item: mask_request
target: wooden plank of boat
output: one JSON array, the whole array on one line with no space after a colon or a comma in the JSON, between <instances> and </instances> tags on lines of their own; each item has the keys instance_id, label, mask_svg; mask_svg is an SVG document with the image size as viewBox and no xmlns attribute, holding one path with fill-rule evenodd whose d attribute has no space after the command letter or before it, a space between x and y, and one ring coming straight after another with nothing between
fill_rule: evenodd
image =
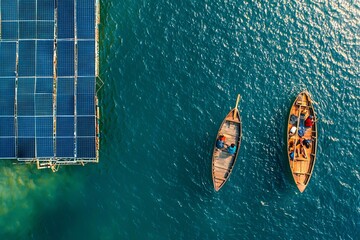
<instances>
[{"instance_id":1,"label":"wooden plank of boat","mask_svg":"<svg viewBox=\"0 0 360 240\"><path fill-rule=\"evenodd\" d=\"M236 161L239 151L241 142L242 130L242 125L240 115L238 110L238 106L240 98L240 95L238 95L235 108L232 109L227 115L220 126L215 142L212 158L212 175L215 192L219 190L225 183L228 179L232 171ZM216 146L216 141L221 135L225 136L225 147L222 149L218 149ZM236 144L236 150L235 154L228 153L226 146L230 146L232 144Z\"/></svg>"},{"instance_id":2,"label":"wooden plank of boat","mask_svg":"<svg viewBox=\"0 0 360 240\"><path fill-rule=\"evenodd\" d=\"M287 128L287 150L290 168L295 182L300 192L304 191L308 184L312 175L316 159L317 143L318 140L317 135L317 120L313 105L313 101L307 91L302 91L297 97L292 105L290 110ZM313 116L314 125L310 128L304 128L303 122L309 115ZM301 143L304 139L312 141L311 142L309 149ZM291 135L290 131L293 127L297 127L295 133ZM304 130L304 136L299 136L299 129ZM293 153L293 159L289 156Z\"/></svg>"}]
</instances>

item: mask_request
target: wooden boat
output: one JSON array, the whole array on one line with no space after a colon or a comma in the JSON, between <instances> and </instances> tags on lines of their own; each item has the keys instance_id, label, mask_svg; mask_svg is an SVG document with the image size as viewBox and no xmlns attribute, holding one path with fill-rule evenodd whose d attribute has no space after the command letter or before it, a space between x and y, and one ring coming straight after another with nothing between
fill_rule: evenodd
<instances>
[{"instance_id":1,"label":"wooden boat","mask_svg":"<svg viewBox=\"0 0 360 240\"><path fill-rule=\"evenodd\" d=\"M295 182L300 192L304 191L308 184L312 175L316 159L317 143L318 140L317 135L317 120L313 105L313 101L307 91L302 91L297 97L290 110L287 129L287 152L291 171ZM304 128L304 122L308 116L313 116L313 125L309 128ZM303 140L308 140L309 146L304 145ZM293 130L293 134L291 133L291 129Z\"/></svg>"},{"instance_id":2,"label":"wooden boat","mask_svg":"<svg viewBox=\"0 0 360 240\"><path fill-rule=\"evenodd\" d=\"M239 151L241 142L242 130L242 125L240 115L238 109L238 104L240 99L240 95L238 95L235 108L232 109L227 115L223 121L219 129L215 143L213 152L212 161L212 175L215 192L219 190L225 183L228 179L232 171L236 161ZM221 135L226 137L224 148L220 149L216 147L216 142ZM233 154L228 153L228 148L226 148L232 144L235 144L236 148L236 152Z\"/></svg>"}]
</instances>

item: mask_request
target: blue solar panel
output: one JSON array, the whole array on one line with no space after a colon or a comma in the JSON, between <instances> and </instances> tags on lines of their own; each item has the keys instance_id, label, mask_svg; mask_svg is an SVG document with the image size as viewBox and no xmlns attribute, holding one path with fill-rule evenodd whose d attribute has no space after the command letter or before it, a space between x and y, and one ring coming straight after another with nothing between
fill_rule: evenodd
<instances>
[{"instance_id":1,"label":"blue solar panel","mask_svg":"<svg viewBox=\"0 0 360 240\"><path fill-rule=\"evenodd\" d=\"M58 41L57 47L57 51L58 65L57 63L58 76L74 76L74 42L72 41Z\"/></svg>"},{"instance_id":2,"label":"blue solar panel","mask_svg":"<svg viewBox=\"0 0 360 240\"><path fill-rule=\"evenodd\" d=\"M83 138L79 137L78 139L77 137L77 157L80 158L95 158L96 156L96 152L95 137L87 138Z\"/></svg>"},{"instance_id":3,"label":"blue solar panel","mask_svg":"<svg viewBox=\"0 0 360 240\"><path fill-rule=\"evenodd\" d=\"M17 118L18 122L18 137L34 137L35 135L35 117L19 117Z\"/></svg>"},{"instance_id":4,"label":"blue solar panel","mask_svg":"<svg viewBox=\"0 0 360 240\"><path fill-rule=\"evenodd\" d=\"M46 137L51 138L53 135L53 117L36 117L36 136L39 137Z\"/></svg>"},{"instance_id":5,"label":"blue solar panel","mask_svg":"<svg viewBox=\"0 0 360 240\"><path fill-rule=\"evenodd\" d=\"M0 117L0 137L11 137L15 136L14 119L14 117Z\"/></svg>"},{"instance_id":6,"label":"blue solar panel","mask_svg":"<svg viewBox=\"0 0 360 240\"><path fill-rule=\"evenodd\" d=\"M16 64L16 43L14 42L0 42L0 76L4 76L8 77L11 76L15 76Z\"/></svg>"},{"instance_id":7,"label":"blue solar panel","mask_svg":"<svg viewBox=\"0 0 360 240\"><path fill-rule=\"evenodd\" d=\"M74 79L73 77L71 78L58 78L57 95L74 95Z\"/></svg>"},{"instance_id":8,"label":"blue solar panel","mask_svg":"<svg viewBox=\"0 0 360 240\"><path fill-rule=\"evenodd\" d=\"M21 158L35 158L35 138L18 138L18 157Z\"/></svg>"},{"instance_id":9,"label":"blue solar panel","mask_svg":"<svg viewBox=\"0 0 360 240\"><path fill-rule=\"evenodd\" d=\"M59 117L58 115L57 120L57 126L56 133L57 137L73 137L74 135L74 117Z\"/></svg>"},{"instance_id":10,"label":"blue solar panel","mask_svg":"<svg viewBox=\"0 0 360 240\"><path fill-rule=\"evenodd\" d=\"M40 20L54 20L54 13L55 5L54 0L37 0L37 19Z\"/></svg>"},{"instance_id":11,"label":"blue solar panel","mask_svg":"<svg viewBox=\"0 0 360 240\"><path fill-rule=\"evenodd\" d=\"M95 102L94 95L86 94L77 94L77 114L80 115L95 115Z\"/></svg>"},{"instance_id":12,"label":"blue solar panel","mask_svg":"<svg viewBox=\"0 0 360 240\"><path fill-rule=\"evenodd\" d=\"M12 138L0 138L0 147L1 145L0 152L0 158L14 158L16 157L15 148L15 139L14 137Z\"/></svg>"},{"instance_id":13,"label":"blue solar panel","mask_svg":"<svg viewBox=\"0 0 360 240\"><path fill-rule=\"evenodd\" d=\"M74 139L73 137L71 138L56 138L56 156L60 158L66 158L64 157L73 158L74 156Z\"/></svg>"},{"instance_id":14,"label":"blue solar panel","mask_svg":"<svg viewBox=\"0 0 360 240\"><path fill-rule=\"evenodd\" d=\"M32 94L34 93L35 85L35 78L18 78L18 95L27 94Z\"/></svg>"},{"instance_id":15,"label":"blue solar panel","mask_svg":"<svg viewBox=\"0 0 360 240\"><path fill-rule=\"evenodd\" d=\"M18 2L14 0L2 0L1 3L1 17L2 21L7 20L18 20Z\"/></svg>"},{"instance_id":16,"label":"blue solar panel","mask_svg":"<svg viewBox=\"0 0 360 240\"><path fill-rule=\"evenodd\" d=\"M81 116L77 117L77 136L82 137L94 137L95 135L95 116L93 116L79 117Z\"/></svg>"},{"instance_id":17,"label":"blue solar panel","mask_svg":"<svg viewBox=\"0 0 360 240\"><path fill-rule=\"evenodd\" d=\"M0 115L7 115L12 116L14 115L15 99L15 78L0 78Z\"/></svg>"},{"instance_id":18,"label":"blue solar panel","mask_svg":"<svg viewBox=\"0 0 360 240\"><path fill-rule=\"evenodd\" d=\"M53 95L51 94L36 94L35 97L35 107L36 115L39 116L48 115L52 115L53 113Z\"/></svg>"},{"instance_id":19,"label":"blue solar panel","mask_svg":"<svg viewBox=\"0 0 360 240\"><path fill-rule=\"evenodd\" d=\"M18 23L16 22L4 22L2 23L1 24L1 35L2 39L7 40L17 40L18 38Z\"/></svg>"},{"instance_id":20,"label":"blue solar panel","mask_svg":"<svg viewBox=\"0 0 360 240\"><path fill-rule=\"evenodd\" d=\"M19 38L22 39L35 39L36 37L36 22L32 21L20 21L19 24Z\"/></svg>"},{"instance_id":21,"label":"blue solar panel","mask_svg":"<svg viewBox=\"0 0 360 240\"><path fill-rule=\"evenodd\" d=\"M53 78L37 78L36 81L36 93L47 93L52 94L53 92Z\"/></svg>"},{"instance_id":22,"label":"blue solar panel","mask_svg":"<svg viewBox=\"0 0 360 240\"><path fill-rule=\"evenodd\" d=\"M18 0L19 2L19 19L22 20L36 20L36 1L32 0Z\"/></svg>"},{"instance_id":23,"label":"blue solar panel","mask_svg":"<svg viewBox=\"0 0 360 240\"><path fill-rule=\"evenodd\" d=\"M74 0L60 0L62 1L58 1L58 37L59 39L64 38L74 38Z\"/></svg>"},{"instance_id":24,"label":"blue solar panel","mask_svg":"<svg viewBox=\"0 0 360 240\"><path fill-rule=\"evenodd\" d=\"M35 112L34 105L34 95L32 94L19 94L17 97L17 106L18 106L17 110L17 114L20 116L34 116Z\"/></svg>"},{"instance_id":25,"label":"blue solar panel","mask_svg":"<svg viewBox=\"0 0 360 240\"><path fill-rule=\"evenodd\" d=\"M37 76L52 76L53 74L53 48L54 42L52 41L37 41L37 48L36 53L37 51L36 68L36 72Z\"/></svg>"},{"instance_id":26,"label":"blue solar panel","mask_svg":"<svg viewBox=\"0 0 360 240\"><path fill-rule=\"evenodd\" d=\"M35 41L19 41L19 76L35 76Z\"/></svg>"},{"instance_id":27,"label":"blue solar panel","mask_svg":"<svg viewBox=\"0 0 360 240\"><path fill-rule=\"evenodd\" d=\"M78 41L78 75L81 76L94 76L95 74L95 42L93 41Z\"/></svg>"},{"instance_id":28,"label":"blue solar panel","mask_svg":"<svg viewBox=\"0 0 360 240\"><path fill-rule=\"evenodd\" d=\"M38 157L50 158L54 156L53 127L53 95L54 71L56 71L57 80L56 93L56 156L60 158L74 158L75 140L77 144L77 156L81 158L95 158L95 142L96 128L95 105L95 59L96 55L95 42L96 11L95 0L0 0L0 104L0 158L33 158ZM57 21L57 69L54 69L54 33L55 21ZM75 92L77 99L77 126L76 133L79 139L74 139L74 112ZM75 52L77 56L77 85L75 90ZM78 42L75 50L75 19L76 21ZM57 8L57 19L53 18ZM17 101L15 111L15 97ZM18 79L14 78L18 73ZM16 54L18 48L18 58ZM15 96L15 86L17 91Z\"/></svg>"},{"instance_id":29,"label":"blue solar panel","mask_svg":"<svg viewBox=\"0 0 360 240\"><path fill-rule=\"evenodd\" d=\"M74 115L74 95L58 95L57 98L57 115Z\"/></svg>"},{"instance_id":30,"label":"blue solar panel","mask_svg":"<svg viewBox=\"0 0 360 240\"><path fill-rule=\"evenodd\" d=\"M95 77L78 77L77 80L77 93L80 94L90 94L94 95L95 93L95 81L96 81Z\"/></svg>"},{"instance_id":31,"label":"blue solar panel","mask_svg":"<svg viewBox=\"0 0 360 240\"><path fill-rule=\"evenodd\" d=\"M95 37L95 2L94 0L90 1L86 0L77 0L77 6L76 4L77 10L77 37L80 39L94 39Z\"/></svg>"},{"instance_id":32,"label":"blue solar panel","mask_svg":"<svg viewBox=\"0 0 360 240\"><path fill-rule=\"evenodd\" d=\"M54 39L54 22L37 22L37 38L40 39Z\"/></svg>"},{"instance_id":33,"label":"blue solar panel","mask_svg":"<svg viewBox=\"0 0 360 240\"><path fill-rule=\"evenodd\" d=\"M54 156L53 139L54 138L38 138L36 139L37 149L37 157L41 158L48 157L52 157Z\"/></svg>"}]
</instances>

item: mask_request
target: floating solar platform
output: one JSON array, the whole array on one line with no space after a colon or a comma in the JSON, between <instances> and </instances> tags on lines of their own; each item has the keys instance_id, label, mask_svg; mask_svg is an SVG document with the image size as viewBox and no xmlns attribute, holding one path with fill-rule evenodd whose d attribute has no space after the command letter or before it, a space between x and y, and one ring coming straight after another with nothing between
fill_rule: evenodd
<instances>
[{"instance_id":1,"label":"floating solar platform","mask_svg":"<svg viewBox=\"0 0 360 240\"><path fill-rule=\"evenodd\" d=\"M83 165L90 162L98 162L99 154L99 111L96 94L96 78L98 74L98 48L99 0L0 0L0 140L0 159L15 159L21 163L37 163L38 168L51 168L55 170L58 165Z\"/></svg>"}]
</instances>

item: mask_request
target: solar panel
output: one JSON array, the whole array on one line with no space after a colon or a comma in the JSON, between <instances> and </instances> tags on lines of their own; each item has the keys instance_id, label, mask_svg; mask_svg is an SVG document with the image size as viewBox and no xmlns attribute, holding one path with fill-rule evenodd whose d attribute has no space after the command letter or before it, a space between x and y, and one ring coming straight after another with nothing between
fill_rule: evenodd
<instances>
[{"instance_id":1,"label":"solar panel","mask_svg":"<svg viewBox=\"0 0 360 240\"><path fill-rule=\"evenodd\" d=\"M13 137L11 138L0 138L0 143L1 149L0 154L0 158L4 159L7 158L14 158L16 157L15 148L15 138Z\"/></svg>"},{"instance_id":2,"label":"solar panel","mask_svg":"<svg viewBox=\"0 0 360 240\"><path fill-rule=\"evenodd\" d=\"M36 136L39 137L43 137L52 138L53 134L53 117L36 117Z\"/></svg>"},{"instance_id":3,"label":"solar panel","mask_svg":"<svg viewBox=\"0 0 360 240\"><path fill-rule=\"evenodd\" d=\"M96 156L96 155L95 148L96 150L95 141L95 137L91 137L87 138L80 137L78 138L77 139L77 157L80 158L95 158Z\"/></svg>"},{"instance_id":4,"label":"solar panel","mask_svg":"<svg viewBox=\"0 0 360 240\"><path fill-rule=\"evenodd\" d=\"M54 0L37 0L37 19L40 20L54 20L54 16L55 2Z\"/></svg>"},{"instance_id":5,"label":"solar panel","mask_svg":"<svg viewBox=\"0 0 360 240\"><path fill-rule=\"evenodd\" d=\"M80 116L78 117L77 118L77 136L82 137L90 137L95 136L95 116Z\"/></svg>"},{"instance_id":6,"label":"solar panel","mask_svg":"<svg viewBox=\"0 0 360 240\"><path fill-rule=\"evenodd\" d=\"M74 115L74 78L72 77L70 78L58 78L57 97L57 114L60 115Z\"/></svg>"},{"instance_id":7,"label":"solar panel","mask_svg":"<svg viewBox=\"0 0 360 240\"><path fill-rule=\"evenodd\" d=\"M19 24L19 38L22 39L35 39L36 37L36 22L32 21L20 21Z\"/></svg>"},{"instance_id":8,"label":"solar panel","mask_svg":"<svg viewBox=\"0 0 360 240\"><path fill-rule=\"evenodd\" d=\"M35 41L31 40L26 41L26 40L22 41L19 41L19 67L18 65L19 70L18 75L21 76L35 76Z\"/></svg>"},{"instance_id":9,"label":"solar panel","mask_svg":"<svg viewBox=\"0 0 360 240\"><path fill-rule=\"evenodd\" d=\"M57 94L60 95L74 95L74 78L72 77L70 78L58 78Z\"/></svg>"},{"instance_id":10,"label":"solar panel","mask_svg":"<svg viewBox=\"0 0 360 240\"><path fill-rule=\"evenodd\" d=\"M53 74L53 48L54 42L52 41L37 41L36 57L36 75L39 76L52 76Z\"/></svg>"},{"instance_id":11,"label":"solar panel","mask_svg":"<svg viewBox=\"0 0 360 240\"><path fill-rule=\"evenodd\" d=\"M14 118L12 117L5 117L1 116L0 119L0 137L14 137L15 135Z\"/></svg>"},{"instance_id":12,"label":"solar panel","mask_svg":"<svg viewBox=\"0 0 360 240\"><path fill-rule=\"evenodd\" d=\"M50 21L52 22L37 22L37 39L54 39L54 22Z\"/></svg>"},{"instance_id":13,"label":"solar panel","mask_svg":"<svg viewBox=\"0 0 360 240\"><path fill-rule=\"evenodd\" d=\"M94 95L88 94L77 94L77 114L80 115L91 115L89 116L95 115L95 102Z\"/></svg>"},{"instance_id":14,"label":"solar panel","mask_svg":"<svg viewBox=\"0 0 360 240\"><path fill-rule=\"evenodd\" d=\"M20 116L34 116L35 112L34 105L34 95L32 94L18 94L17 99L17 106L18 106L17 110L17 114Z\"/></svg>"},{"instance_id":15,"label":"solar panel","mask_svg":"<svg viewBox=\"0 0 360 240\"><path fill-rule=\"evenodd\" d=\"M35 137L35 117L19 117L17 118L18 124L18 137Z\"/></svg>"},{"instance_id":16,"label":"solar panel","mask_svg":"<svg viewBox=\"0 0 360 240\"><path fill-rule=\"evenodd\" d=\"M78 77L77 80L77 93L80 94L90 94L94 95L95 93L95 82L96 80L94 76L92 77Z\"/></svg>"},{"instance_id":17,"label":"solar panel","mask_svg":"<svg viewBox=\"0 0 360 240\"><path fill-rule=\"evenodd\" d=\"M17 112L18 116L34 116L35 114L35 99L34 95L35 83L35 79L33 78L18 78L18 87L17 94L18 92L17 99Z\"/></svg>"},{"instance_id":18,"label":"solar panel","mask_svg":"<svg viewBox=\"0 0 360 240\"><path fill-rule=\"evenodd\" d=\"M58 1L58 37L59 39L64 38L62 39L70 38L74 38L74 0L60 0L62 1Z\"/></svg>"},{"instance_id":19,"label":"solar panel","mask_svg":"<svg viewBox=\"0 0 360 240\"><path fill-rule=\"evenodd\" d=\"M36 1L32 0L18 0L19 2L18 9L19 7L19 19L22 20L36 20Z\"/></svg>"},{"instance_id":20,"label":"solar panel","mask_svg":"<svg viewBox=\"0 0 360 240\"><path fill-rule=\"evenodd\" d=\"M35 83L35 78L18 78L18 93L19 95L28 94L32 94L34 93Z\"/></svg>"},{"instance_id":21,"label":"solar panel","mask_svg":"<svg viewBox=\"0 0 360 240\"><path fill-rule=\"evenodd\" d=\"M35 138L23 138L19 137L18 140L18 158L35 158Z\"/></svg>"},{"instance_id":22,"label":"solar panel","mask_svg":"<svg viewBox=\"0 0 360 240\"><path fill-rule=\"evenodd\" d=\"M74 115L74 95L58 95L57 98L57 114L60 115Z\"/></svg>"},{"instance_id":23,"label":"solar panel","mask_svg":"<svg viewBox=\"0 0 360 240\"><path fill-rule=\"evenodd\" d=\"M17 40L18 38L18 23L16 22L2 22L1 25L1 35L2 39L7 40Z\"/></svg>"},{"instance_id":24,"label":"solar panel","mask_svg":"<svg viewBox=\"0 0 360 240\"><path fill-rule=\"evenodd\" d=\"M37 157L42 158L49 158L54 156L54 149L53 142L53 138L36 138L37 153Z\"/></svg>"},{"instance_id":25,"label":"solar panel","mask_svg":"<svg viewBox=\"0 0 360 240\"><path fill-rule=\"evenodd\" d=\"M59 158L74 158L74 137L70 138L63 138L57 137L56 140L56 156Z\"/></svg>"},{"instance_id":26,"label":"solar panel","mask_svg":"<svg viewBox=\"0 0 360 240\"><path fill-rule=\"evenodd\" d=\"M27 160L37 158L74 158L75 148L79 158L96 158L96 135L95 96L96 92L95 65L96 52L95 43L96 11L96 0L0 0L0 158L15 158ZM75 46L75 32L78 40Z\"/></svg>"},{"instance_id":27,"label":"solar panel","mask_svg":"<svg viewBox=\"0 0 360 240\"><path fill-rule=\"evenodd\" d=\"M15 78L16 62L16 43L14 42L0 42L0 76L3 76L7 77L14 76Z\"/></svg>"},{"instance_id":28,"label":"solar panel","mask_svg":"<svg viewBox=\"0 0 360 240\"><path fill-rule=\"evenodd\" d=\"M57 64L58 76L74 76L74 41L58 41L57 46L57 57L58 61Z\"/></svg>"},{"instance_id":29,"label":"solar panel","mask_svg":"<svg viewBox=\"0 0 360 240\"><path fill-rule=\"evenodd\" d=\"M74 135L74 118L73 116L67 117L59 117L58 115L57 120L56 137L73 137Z\"/></svg>"},{"instance_id":30,"label":"solar panel","mask_svg":"<svg viewBox=\"0 0 360 240\"><path fill-rule=\"evenodd\" d=\"M18 1L12 0L2 0L1 3L1 17L2 21L7 20L18 20Z\"/></svg>"},{"instance_id":31,"label":"solar panel","mask_svg":"<svg viewBox=\"0 0 360 240\"><path fill-rule=\"evenodd\" d=\"M78 75L81 76L94 76L95 74L95 41L78 41Z\"/></svg>"},{"instance_id":32,"label":"solar panel","mask_svg":"<svg viewBox=\"0 0 360 240\"><path fill-rule=\"evenodd\" d=\"M15 100L15 78L0 78L0 116L3 115L13 116L14 114Z\"/></svg>"},{"instance_id":33,"label":"solar panel","mask_svg":"<svg viewBox=\"0 0 360 240\"><path fill-rule=\"evenodd\" d=\"M81 0L77 0L76 8L77 12L77 37L80 39L94 39L95 37L95 6L94 1Z\"/></svg>"},{"instance_id":34,"label":"solar panel","mask_svg":"<svg viewBox=\"0 0 360 240\"><path fill-rule=\"evenodd\" d=\"M35 112L37 116L50 115L54 114L53 113L53 95L51 94L36 94L35 97Z\"/></svg>"},{"instance_id":35,"label":"solar panel","mask_svg":"<svg viewBox=\"0 0 360 240\"><path fill-rule=\"evenodd\" d=\"M45 93L52 94L53 92L53 78L37 78L36 81L36 93Z\"/></svg>"}]
</instances>

